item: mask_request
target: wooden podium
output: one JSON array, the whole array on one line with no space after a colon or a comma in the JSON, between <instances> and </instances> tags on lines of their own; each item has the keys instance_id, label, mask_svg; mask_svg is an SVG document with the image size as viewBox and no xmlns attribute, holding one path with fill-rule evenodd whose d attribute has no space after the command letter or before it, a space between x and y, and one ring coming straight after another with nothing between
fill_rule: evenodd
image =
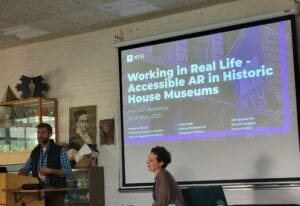
<instances>
[{"instance_id":1,"label":"wooden podium","mask_svg":"<svg viewBox=\"0 0 300 206\"><path fill-rule=\"evenodd\" d=\"M38 183L38 180L35 178L27 176L23 176L14 174L6 173L0 173L0 206L21 206L23 202L27 206L44 206L44 198L40 198L40 197L37 191L29 192L23 192L20 189L23 184L30 183Z\"/></svg>"}]
</instances>

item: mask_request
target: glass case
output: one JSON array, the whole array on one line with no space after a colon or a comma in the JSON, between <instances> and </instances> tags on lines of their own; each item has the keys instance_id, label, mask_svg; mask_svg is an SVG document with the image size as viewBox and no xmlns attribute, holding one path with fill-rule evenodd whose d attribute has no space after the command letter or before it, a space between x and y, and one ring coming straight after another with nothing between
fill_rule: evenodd
<instances>
[{"instance_id":1,"label":"glass case","mask_svg":"<svg viewBox=\"0 0 300 206\"><path fill-rule=\"evenodd\" d=\"M91 168L72 169L72 175L67 179L68 193L65 199L65 205L68 206L74 205L87 206L104 206L105 203L104 198L104 172L103 167L89 167Z\"/></svg>"},{"instance_id":2,"label":"glass case","mask_svg":"<svg viewBox=\"0 0 300 206\"><path fill-rule=\"evenodd\" d=\"M0 103L0 153L13 152L27 151L31 151L37 144L36 132L37 132L36 126L41 122L49 123L53 128L53 133L52 138L56 139L57 135L57 99L35 97L26 99Z\"/></svg>"},{"instance_id":3,"label":"glass case","mask_svg":"<svg viewBox=\"0 0 300 206\"><path fill-rule=\"evenodd\" d=\"M68 189L68 193L66 197L65 204L66 205L72 205L76 204L81 205L89 205L89 187L88 174L88 170L86 169L74 169L73 172L72 176L68 178L67 183Z\"/></svg>"},{"instance_id":4,"label":"glass case","mask_svg":"<svg viewBox=\"0 0 300 206\"><path fill-rule=\"evenodd\" d=\"M77 205L84 206L105 206L104 191L104 167L88 167L90 168L72 169L72 175L67 179L68 193L65 199L65 206Z\"/></svg>"}]
</instances>

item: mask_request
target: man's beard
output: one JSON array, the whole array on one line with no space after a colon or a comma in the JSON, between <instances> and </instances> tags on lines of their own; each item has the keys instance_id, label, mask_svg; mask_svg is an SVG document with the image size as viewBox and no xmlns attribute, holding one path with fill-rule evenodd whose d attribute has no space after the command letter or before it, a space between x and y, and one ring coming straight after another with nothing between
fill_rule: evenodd
<instances>
[{"instance_id":1,"label":"man's beard","mask_svg":"<svg viewBox=\"0 0 300 206\"><path fill-rule=\"evenodd\" d=\"M49 140L50 139L45 139L41 141L43 145L44 145L48 144Z\"/></svg>"}]
</instances>

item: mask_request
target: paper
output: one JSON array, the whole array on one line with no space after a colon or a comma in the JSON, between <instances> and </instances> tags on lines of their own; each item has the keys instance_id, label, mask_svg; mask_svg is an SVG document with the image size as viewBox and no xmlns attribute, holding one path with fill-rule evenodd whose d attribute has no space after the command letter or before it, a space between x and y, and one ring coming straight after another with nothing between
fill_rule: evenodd
<instances>
[{"instance_id":1,"label":"paper","mask_svg":"<svg viewBox=\"0 0 300 206\"><path fill-rule=\"evenodd\" d=\"M84 155L92 154L91 153L92 151L89 146L85 143L80 149L79 152L79 154L83 156Z\"/></svg>"}]
</instances>

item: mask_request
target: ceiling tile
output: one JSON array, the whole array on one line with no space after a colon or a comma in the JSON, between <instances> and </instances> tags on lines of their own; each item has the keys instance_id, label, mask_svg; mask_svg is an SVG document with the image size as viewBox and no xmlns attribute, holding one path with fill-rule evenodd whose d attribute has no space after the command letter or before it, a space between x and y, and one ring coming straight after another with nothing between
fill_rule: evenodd
<instances>
[{"instance_id":1,"label":"ceiling tile","mask_svg":"<svg viewBox=\"0 0 300 206\"><path fill-rule=\"evenodd\" d=\"M121 18L117 16L110 13L90 8L91 9L87 9L71 13L69 13L65 15L63 15L63 18L71 21L74 22L78 23L82 25L89 26L102 23L104 24L108 22L112 23L117 21L120 20L121 20Z\"/></svg>"},{"instance_id":2,"label":"ceiling tile","mask_svg":"<svg viewBox=\"0 0 300 206\"><path fill-rule=\"evenodd\" d=\"M28 9L34 12L42 12L53 15L62 15L66 13L69 13L79 11L83 9L87 8L87 5L71 0L9 0L9 2L13 3L18 6L23 8Z\"/></svg>"},{"instance_id":3,"label":"ceiling tile","mask_svg":"<svg viewBox=\"0 0 300 206\"><path fill-rule=\"evenodd\" d=\"M48 11L49 13L57 15L63 15L67 13L70 13L79 11L87 8L87 6L77 2L70 0L53 0L49 1L45 1L47 2L46 4L49 10Z\"/></svg>"},{"instance_id":4,"label":"ceiling tile","mask_svg":"<svg viewBox=\"0 0 300 206\"><path fill-rule=\"evenodd\" d=\"M47 18L47 17L50 16L45 13L40 11L33 11L29 9L25 8L21 5L16 4L13 2L0 1L0 19L4 20L11 23L19 24L23 24L42 19Z\"/></svg>"},{"instance_id":5,"label":"ceiling tile","mask_svg":"<svg viewBox=\"0 0 300 206\"><path fill-rule=\"evenodd\" d=\"M105 11L110 12L119 16L126 17L130 17L140 15L140 14L147 15L156 11L160 10L160 8L150 3L143 0L120 0L115 2L106 4L102 4L101 6L97 6L97 8Z\"/></svg>"},{"instance_id":6,"label":"ceiling tile","mask_svg":"<svg viewBox=\"0 0 300 206\"><path fill-rule=\"evenodd\" d=\"M37 29L29 26L27 25L20 25L16 26L10 27L0 30L0 32L5 36L11 37L10 36L16 37L23 40L26 39L28 39L39 36L42 36L49 33L49 32L42 30Z\"/></svg>"},{"instance_id":7,"label":"ceiling tile","mask_svg":"<svg viewBox=\"0 0 300 206\"><path fill-rule=\"evenodd\" d=\"M150 0L148 1L155 5L162 8L167 10L170 9L174 9L188 7L194 5L199 5L208 3L208 1L206 0L167 0L169 1L163 0Z\"/></svg>"},{"instance_id":8,"label":"ceiling tile","mask_svg":"<svg viewBox=\"0 0 300 206\"><path fill-rule=\"evenodd\" d=\"M102 5L115 2L119 1L117 0L72 0L75 2L80 3L86 5L88 5L94 8Z\"/></svg>"},{"instance_id":9,"label":"ceiling tile","mask_svg":"<svg viewBox=\"0 0 300 206\"><path fill-rule=\"evenodd\" d=\"M131 17L143 14L144 15L145 15L156 12L160 10L160 8L156 6L149 3L142 5L138 5L138 6L126 9L124 9L118 12L119 15L123 17Z\"/></svg>"},{"instance_id":10,"label":"ceiling tile","mask_svg":"<svg viewBox=\"0 0 300 206\"><path fill-rule=\"evenodd\" d=\"M238 0L207 0L210 2L216 4L228 3L229 2L236 1Z\"/></svg>"},{"instance_id":11,"label":"ceiling tile","mask_svg":"<svg viewBox=\"0 0 300 206\"><path fill-rule=\"evenodd\" d=\"M1 0L4 2L10 2L8 3L16 5L20 7L21 7L34 11L43 11L43 9L46 13L46 10L44 10L46 6L46 1L44 0Z\"/></svg>"},{"instance_id":12,"label":"ceiling tile","mask_svg":"<svg viewBox=\"0 0 300 206\"><path fill-rule=\"evenodd\" d=\"M57 32L68 31L74 29L78 29L76 28L81 27L81 25L77 23L66 19L54 17L53 17L51 18L50 18L34 22L30 25L35 28L36 28L50 32Z\"/></svg>"},{"instance_id":13,"label":"ceiling tile","mask_svg":"<svg viewBox=\"0 0 300 206\"><path fill-rule=\"evenodd\" d=\"M143 5L147 3L145 0L119 0L112 3L102 4L99 6L96 7L98 8L102 8L110 10L115 12L120 11L126 9L132 8Z\"/></svg>"},{"instance_id":14,"label":"ceiling tile","mask_svg":"<svg viewBox=\"0 0 300 206\"><path fill-rule=\"evenodd\" d=\"M3 33L11 27L16 28L28 27L45 31L44 35L27 39L22 41L14 37L9 38L4 36L0 33L0 49L11 47L24 44L67 36L109 27L147 19L199 8L238 0L0 0L0 29ZM24 30L25 36L29 34ZM52 32L47 35L46 32Z\"/></svg>"},{"instance_id":15,"label":"ceiling tile","mask_svg":"<svg viewBox=\"0 0 300 206\"><path fill-rule=\"evenodd\" d=\"M4 20L1 20L0 18L0 30L4 28L10 27L16 25L14 23L8 22Z\"/></svg>"}]
</instances>

